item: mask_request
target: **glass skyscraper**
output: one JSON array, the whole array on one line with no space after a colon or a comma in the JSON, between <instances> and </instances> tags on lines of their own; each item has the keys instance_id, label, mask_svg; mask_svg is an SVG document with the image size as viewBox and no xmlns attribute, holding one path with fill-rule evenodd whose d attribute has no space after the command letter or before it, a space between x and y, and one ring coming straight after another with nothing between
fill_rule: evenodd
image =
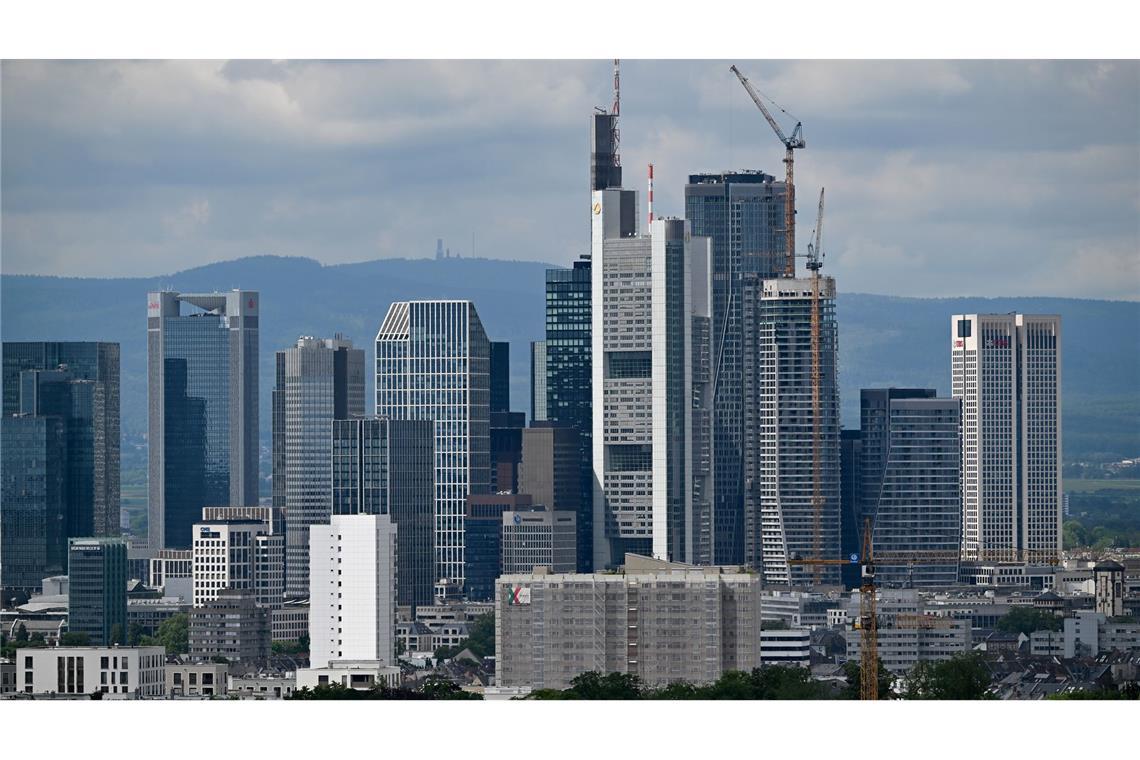
<instances>
[{"instance_id":1,"label":"glass skyscraper","mask_svg":"<svg viewBox=\"0 0 1140 760\"><path fill-rule=\"evenodd\" d=\"M903 587L951 585L957 583L961 516L959 425L961 403L956 399L937 399L932 389L862 389L861 408L863 513L871 518L877 584Z\"/></svg>"},{"instance_id":2,"label":"glass skyscraper","mask_svg":"<svg viewBox=\"0 0 1140 760\"><path fill-rule=\"evenodd\" d=\"M397 420L381 418L335 420L332 424L332 453L331 508L334 515L389 515L396 528L397 552L397 605L419 606L432 604L435 572L433 517L434 497L434 424L427 420Z\"/></svg>"},{"instance_id":3,"label":"glass skyscraper","mask_svg":"<svg viewBox=\"0 0 1140 760\"><path fill-rule=\"evenodd\" d=\"M68 515L65 536L119 536L120 530L120 344L105 342L4 342L3 347L3 415L26 414L57 417L62 421L67 439L66 463Z\"/></svg>"},{"instance_id":4,"label":"glass skyscraper","mask_svg":"<svg viewBox=\"0 0 1140 760\"><path fill-rule=\"evenodd\" d=\"M547 269L546 274L546 319L544 349L545 378L544 419L556 424L574 427L579 434L580 494L577 510L577 544L579 572L591 572L593 568L593 505L592 440L592 309L591 261L586 257L574 262L572 269ZM536 346L535 363L540 355ZM539 420L536 401L535 420Z\"/></svg>"},{"instance_id":5,"label":"glass skyscraper","mask_svg":"<svg viewBox=\"0 0 1140 760\"><path fill-rule=\"evenodd\" d=\"M3 441L3 455L0 459L0 518L0 587L31 592L40 589L42 578L66 572L66 491L65 484L66 440L63 422L58 417L6 416L0 420L0 431Z\"/></svg>"},{"instance_id":6,"label":"glass skyscraper","mask_svg":"<svg viewBox=\"0 0 1140 760\"><path fill-rule=\"evenodd\" d=\"M286 543L286 594L295 599L309 596L309 525L327 522L331 511L330 477L333 421L364 416L364 351L338 335L330 340L301 336L294 347L276 352L275 386L272 395L273 423L273 503L287 514Z\"/></svg>"},{"instance_id":7,"label":"glass skyscraper","mask_svg":"<svg viewBox=\"0 0 1140 760\"><path fill-rule=\"evenodd\" d=\"M218 505L246 506L258 504L258 292L234 290L226 293L186 294L166 291L148 293L148 394L149 414L148 541L150 550L190 547L192 526L204 507Z\"/></svg>"},{"instance_id":8,"label":"glass skyscraper","mask_svg":"<svg viewBox=\"0 0 1140 760\"><path fill-rule=\"evenodd\" d=\"M75 633L87 633L91 646L109 646L113 643L126 643L127 615L127 545L123 539L97 538L79 538L71 540L68 555L69 597L68 631Z\"/></svg>"},{"instance_id":9,"label":"glass skyscraper","mask_svg":"<svg viewBox=\"0 0 1140 760\"><path fill-rule=\"evenodd\" d=\"M462 588L464 576L464 518L467 495L490 492L490 345L473 303L469 301L400 301L391 305L376 336L376 415L393 419L431 420L435 425L435 536L436 574L454 588Z\"/></svg>"},{"instance_id":10,"label":"glass skyscraper","mask_svg":"<svg viewBox=\"0 0 1140 760\"><path fill-rule=\"evenodd\" d=\"M707 236L712 240L713 282L711 333L714 401L713 442L715 477L714 530L715 562L725 564L740 563L744 559L742 442L744 407L741 372L742 328L742 276L747 273L759 279L781 276L784 264L785 238L783 228L785 185L761 170L690 175L685 191L685 213L693 235Z\"/></svg>"}]
</instances>

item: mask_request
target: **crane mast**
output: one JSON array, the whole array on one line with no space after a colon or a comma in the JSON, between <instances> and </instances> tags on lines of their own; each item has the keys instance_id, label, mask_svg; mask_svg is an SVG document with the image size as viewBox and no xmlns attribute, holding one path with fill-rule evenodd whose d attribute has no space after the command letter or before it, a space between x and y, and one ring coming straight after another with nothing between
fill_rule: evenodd
<instances>
[{"instance_id":1,"label":"crane mast","mask_svg":"<svg viewBox=\"0 0 1140 760\"><path fill-rule=\"evenodd\" d=\"M784 161L786 167L784 220L786 239L785 260L783 277L795 277L795 196L794 173L794 150L807 147L802 137L802 123L797 122L790 137L786 136L776 120L765 105L759 94L751 85L749 81L733 64L730 69L738 78L773 130L786 149Z\"/></svg>"},{"instance_id":2,"label":"crane mast","mask_svg":"<svg viewBox=\"0 0 1140 760\"><path fill-rule=\"evenodd\" d=\"M822 252L821 245L825 190L821 188L815 232L808 246L807 266L811 274L812 287L810 324L811 356L812 449L812 464L813 556L818 557L822 554L821 525L823 501L821 483L822 461L821 388L822 382L821 353L820 278L819 270L822 266ZM821 582L821 565L815 565L815 581L817 585Z\"/></svg>"}]
</instances>

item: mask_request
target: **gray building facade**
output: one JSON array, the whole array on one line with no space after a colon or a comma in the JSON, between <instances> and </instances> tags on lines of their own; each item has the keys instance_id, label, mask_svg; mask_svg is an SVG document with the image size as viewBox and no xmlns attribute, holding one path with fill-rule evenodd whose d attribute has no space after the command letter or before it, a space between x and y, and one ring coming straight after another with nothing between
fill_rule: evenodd
<instances>
[{"instance_id":1,"label":"gray building facade","mask_svg":"<svg viewBox=\"0 0 1140 760\"><path fill-rule=\"evenodd\" d=\"M149 407L148 542L150 550L190 547L191 527L206 505L256 505L258 501L258 383L259 297L256 291L235 290L223 293L187 294L170 291L148 293L148 403Z\"/></svg>"},{"instance_id":2,"label":"gray building facade","mask_svg":"<svg viewBox=\"0 0 1140 760\"><path fill-rule=\"evenodd\" d=\"M219 591L216 597L199 607L191 609L189 628L189 653L192 659L203 660L223 656L228 662L244 662L264 660L269 657L271 649L270 630L270 610L258 605L255 594L251 590L227 588Z\"/></svg>"},{"instance_id":3,"label":"gray building facade","mask_svg":"<svg viewBox=\"0 0 1140 760\"><path fill-rule=\"evenodd\" d=\"M272 399L273 419L273 503L287 515L286 544L286 593L294 599L308 596L308 531L310 525L327 521L331 511L332 421L364 416L365 401L364 350L352 348L352 343L338 335L331 339L301 337L294 347L276 352L276 376Z\"/></svg>"}]
</instances>

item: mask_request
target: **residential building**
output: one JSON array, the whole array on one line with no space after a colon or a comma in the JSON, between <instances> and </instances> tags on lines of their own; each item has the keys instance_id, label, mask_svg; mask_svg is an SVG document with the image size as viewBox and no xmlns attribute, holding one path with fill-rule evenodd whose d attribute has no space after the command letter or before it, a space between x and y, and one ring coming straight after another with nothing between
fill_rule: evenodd
<instances>
[{"instance_id":1,"label":"residential building","mask_svg":"<svg viewBox=\"0 0 1140 760\"><path fill-rule=\"evenodd\" d=\"M692 237L684 220L655 219L648 237L621 236L627 229L618 223L634 196L630 191L610 190L595 192L592 264L594 271L592 302L598 306L593 311L593 391L594 568L613 567L627 551L675 561L710 562L712 554L711 369L709 361L709 244L707 238Z\"/></svg>"},{"instance_id":2,"label":"residential building","mask_svg":"<svg viewBox=\"0 0 1140 760\"><path fill-rule=\"evenodd\" d=\"M744 397L743 441L746 562L762 571L766 584L801 585L811 580L833 585L840 581L839 568L788 564L792 557L838 558L841 544L839 391L837 373L838 329L835 317L835 284L833 278L821 277L818 283L819 421L814 419L812 350L813 278L746 279L742 285L742 381ZM818 445L819 491L816 505L814 446Z\"/></svg>"},{"instance_id":3,"label":"residential building","mask_svg":"<svg viewBox=\"0 0 1140 760\"><path fill-rule=\"evenodd\" d=\"M285 565L285 537L280 531L280 521L273 507L229 507L203 511L203 519L193 526L192 566L194 607L200 607L217 597L222 589L250 590L260 607L279 608L284 601Z\"/></svg>"},{"instance_id":4,"label":"residential building","mask_svg":"<svg viewBox=\"0 0 1140 760\"><path fill-rule=\"evenodd\" d=\"M369 690L378 686L399 687L401 679L401 668L378 660L335 660L324 666L298 670L296 674L296 688L301 689L338 684L345 687L362 690Z\"/></svg>"},{"instance_id":5,"label":"residential building","mask_svg":"<svg viewBox=\"0 0 1140 760\"><path fill-rule=\"evenodd\" d=\"M578 567L583 573L593 570L593 525L592 366L592 266L588 256L575 261L571 269L550 269L546 270L545 383L545 420L577 430L579 437L579 482L580 494L578 504Z\"/></svg>"},{"instance_id":6,"label":"residential building","mask_svg":"<svg viewBox=\"0 0 1140 760\"><path fill-rule=\"evenodd\" d=\"M1057 563L1062 549L1061 517L1061 318L1056 315L964 314L951 316L952 395L962 401L962 483L963 513L962 558L968 561Z\"/></svg>"},{"instance_id":7,"label":"residential building","mask_svg":"<svg viewBox=\"0 0 1140 760\"><path fill-rule=\"evenodd\" d=\"M586 574L553 574L542 571L501 577L496 584L496 686L567 689L572 679L587 671L634 674L645 684L656 687L681 680L696 684L712 683L728 670L748 671L760 665L760 576L723 567L698 567L627 555L622 572Z\"/></svg>"},{"instance_id":8,"label":"residential building","mask_svg":"<svg viewBox=\"0 0 1140 760\"><path fill-rule=\"evenodd\" d=\"M165 648L158 646L130 647L110 647L87 646L81 647L21 648L17 654L17 691L34 695L72 695L85 698L95 692L136 698L162 698L165 692Z\"/></svg>"},{"instance_id":9,"label":"residential building","mask_svg":"<svg viewBox=\"0 0 1140 760\"><path fill-rule=\"evenodd\" d=\"M470 601L488 601L493 599L496 578L502 574L502 562L503 514L530 509L534 502L529 494L492 494L472 495L468 499L465 521L467 537L464 596Z\"/></svg>"},{"instance_id":10,"label":"residential building","mask_svg":"<svg viewBox=\"0 0 1140 760\"><path fill-rule=\"evenodd\" d=\"M548 508L532 507L502 512L501 521L502 536L501 541L502 552L501 575L531 573L537 565L546 567L554 574L571 574L576 572L576 534L575 513L571 511L555 511Z\"/></svg>"},{"instance_id":11,"label":"residential building","mask_svg":"<svg viewBox=\"0 0 1140 760\"><path fill-rule=\"evenodd\" d=\"M258 374L259 297L258 292L235 290L225 293L189 294L167 291L148 293L148 402L149 406L148 541L150 551L166 548L184 549L191 547L191 526L200 518L202 507L219 504L254 505L258 503Z\"/></svg>"},{"instance_id":12,"label":"residential building","mask_svg":"<svg viewBox=\"0 0 1140 760\"><path fill-rule=\"evenodd\" d=\"M272 398L273 420L273 505L289 516L286 534L286 594L293 598L305 598L308 593L308 529L310 525L327 522L330 512L331 495L332 421L364 417L365 393L364 350L353 347L352 342L338 335L331 339L300 337L294 347L276 352L276 378Z\"/></svg>"},{"instance_id":13,"label":"residential building","mask_svg":"<svg viewBox=\"0 0 1140 760\"><path fill-rule=\"evenodd\" d=\"M924 598L914 590L879 589L877 593L878 626L877 631L877 651L884 666L893 673L900 674L909 671L917 662L946 660L969 651L972 643L970 618L930 614ZM848 621L846 635L848 660L859 660L862 644L860 632L853 627L859 617L860 593L851 592L848 605Z\"/></svg>"},{"instance_id":14,"label":"residential building","mask_svg":"<svg viewBox=\"0 0 1140 760\"><path fill-rule=\"evenodd\" d=\"M543 341L531 341L530 368L530 385L531 391L530 418L532 422L548 420L547 411L547 342Z\"/></svg>"},{"instance_id":15,"label":"residential building","mask_svg":"<svg viewBox=\"0 0 1140 760\"><path fill-rule=\"evenodd\" d=\"M200 605L191 609L189 627L189 653L193 659L209 659L223 656L227 662L245 662L266 660L270 653L270 610L258 604L256 594L251 589L226 587Z\"/></svg>"},{"instance_id":16,"label":"residential building","mask_svg":"<svg viewBox=\"0 0 1140 760\"><path fill-rule=\"evenodd\" d=\"M960 402L956 399L937 399L932 389L862 389L861 394L862 468L860 476L863 492L861 516L871 517L877 585L898 587L945 586L957 584L961 517L960 467Z\"/></svg>"},{"instance_id":17,"label":"residential building","mask_svg":"<svg viewBox=\"0 0 1140 760\"><path fill-rule=\"evenodd\" d=\"M381 514L333 515L328 525L315 525L310 528L310 607L309 630L311 668L327 668L337 661L375 661L387 666L394 662L397 530L389 515Z\"/></svg>"},{"instance_id":18,"label":"residential building","mask_svg":"<svg viewBox=\"0 0 1140 760\"><path fill-rule=\"evenodd\" d=\"M97 647L126 642L127 622L127 546L125 540L108 538L79 538L70 540L68 556L68 632L87 634L89 644Z\"/></svg>"},{"instance_id":19,"label":"residential building","mask_svg":"<svg viewBox=\"0 0 1140 760\"><path fill-rule=\"evenodd\" d=\"M223 663L181 662L167 662L165 670L165 689L167 697L199 697L206 698L223 697L227 695L227 665Z\"/></svg>"},{"instance_id":20,"label":"residential building","mask_svg":"<svg viewBox=\"0 0 1140 760\"><path fill-rule=\"evenodd\" d=\"M432 604L435 573L433 514L435 499L435 424L427 420L404 420L381 418L335 420L332 430L332 515L375 514L389 515L397 530L397 598L400 605L418 606Z\"/></svg>"},{"instance_id":21,"label":"residential building","mask_svg":"<svg viewBox=\"0 0 1140 760\"><path fill-rule=\"evenodd\" d=\"M690 174L684 191L686 216L693 235L709 237L711 244L713 292L711 306L711 361L715 371L713 410L713 449L715 453L715 562L722 564L744 562L744 471L743 467L745 398L743 390L742 363L745 337L742 310L744 276L762 279L783 276L786 241L784 230L785 183L762 171Z\"/></svg>"},{"instance_id":22,"label":"residential building","mask_svg":"<svg viewBox=\"0 0 1140 760\"><path fill-rule=\"evenodd\" d=\"M468 494L488 493L490 485L490 456L489 341L473 304L468 301L405 301L392 304L379 329L376 340L376 415L396 419L431 420L435 425L435 548L437 577L462 589L464 566L464 511Z\"/></svg>"},{"instance_id":23,"label":"residential building","mask_svg":"<svg viewBox=\"0 0 1140 760\"><path fill-rule=\"evenodd\" d=\"M3 417L21 413L63 417L67 430L69 484L69 522L65 537L102 536L118 537L120 530L120 345L112 342L7 342L3 342ZM51 382L62 382L67 388L48 389L47 398L21 400L21 374L30 371L56 372L65 375Z\"/></svg>"}]
</instances>

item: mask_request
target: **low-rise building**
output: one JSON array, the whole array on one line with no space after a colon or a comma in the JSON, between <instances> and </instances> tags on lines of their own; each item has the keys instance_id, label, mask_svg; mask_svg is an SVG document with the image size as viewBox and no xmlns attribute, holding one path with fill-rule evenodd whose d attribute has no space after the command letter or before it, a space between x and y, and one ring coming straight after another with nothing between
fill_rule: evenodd
<instances>
[{"instance_id":1,"label":"low-rise building","mask_svg":"<svg viewBox=\"0 0 1140 760\"><path fill-rule=\"evenodd\" d=\"M283 641L292 642L297 641L303 636L308 636L309 630L309 604L307 599L301 600L286 600L280 608L271 610L271 640L276 641Z\"/></svg>"},{"instance_id":2,"label":"low-rise building","mask_svg":"<svg viewBox=\"0 0 1140 760\"><path fill-rule=\"evenodd\" d=\"M139 698L148 697L162 697L165 692L165 649L161 647L78 647L22 648L17 651L16 662L17 691L25 694L38 695L65 695L88 696L95 692Z\"/></svg>"},{"instance_id":3,"label":"low-rise building","mask_svg":"<svg viewBox=\"0 0 1140 760\"><path fill-rule=\"evenodd\" d=\"M810 667L811 653L810 644L811 630L806 628L793 628L789 629L769 629L760 631L760 660L762 665L792 665L800 667Z\"/></svg>"},{"instance_id":4,"label":"low-rise building","mask_svg":"<svg viewBox=\"0 0 1140 760\"><path fill-rule=\"evenodd\" d=\"M504 576L496 582L496 685L502 687L567 688L573 678L587 671L632 673L652 687L682 680L696 684L715 682L726 670L750 670L760 664L760 576L737 568L683 565L627 553L623 569L618 573L555 574L544 571Z\"/></svg>"},{"instance_id":5,"label":"low-rise building","mask_svg":"<svg viewBox=\"0 0 1140 760\"><path fill-rule=\"evenodd\" d=\"M178 597L163 597L155 599L128 599L127 608L128 632L132 625L138 627L144 635L155 636L159 627L163 621L181 613L189 613L191 607L189 601Z\"/></svg>"},{"instance_id":6,"label":"low-rise building","mask_svg":"<svg viewBox=\"0 0 1140 760\"><path fill-rule=\"evenodd\" d=\"M269 656L270 642L269 610L258 605L256 596L252 589L246 590L225 588L218 591L216 597L202 606L193 608L190 615L189 634L190 656L196 659L207 659L223 657L230 662L263 660Z\"/></svg>"},{"instance_id":7,"label":"low-rise building","mask_svg":"<svg viewBox=\"0 0 1140 760\"><path fill-rule=\"evenodd\" d=\"M297 670L296 688L299 689L336 684L355 689L367 690L380 685L391 687L399 687L401 680L401 669L397 666L390 666L380 661L368 660L333 660L325 667Z\"/></svg>"},{"instance_id":8,"label":"low-rise building","mask_svg":"<svg viewBox=\"0 0 1140 760\"><path fill-rule=\"evenodd\" d=\"M914 590L878 589L877 596L878 626L877 631L877 651L885 667L895 673L906 673L919 661L941 661L969 651L972 640L969 618L934 615L928 613L923 595ZM854 629L854 622L859 619L860 592L853 592L850 598L848 610L847 649L848 660L859 660L862 644L860 632Z\"/></svg>"},{"instance_id":9,"label":"low-rise building","mask_svg":"<svg viewBox=\"0 0 1140 760\"><path fill-rule=\"evenodd\" d=\"M271 699L283 699L292 695L296 688L297 677L294 672L280 674L256 673L237 675L230 675L228 679L228 696L246 699L266 700Z\"/></svg>"},{"instance_id":10,"label":"low-rise building","mask_svg":"<svg viewBox=\"0 0 1140 760\"><path fill-rule=\"evenodd\" d=\"M171 697L198 697L211 698L227 695L227 666L222 663L213 663L168 661L166 665L166 696Z\"/></svg>"}]
</instances>

